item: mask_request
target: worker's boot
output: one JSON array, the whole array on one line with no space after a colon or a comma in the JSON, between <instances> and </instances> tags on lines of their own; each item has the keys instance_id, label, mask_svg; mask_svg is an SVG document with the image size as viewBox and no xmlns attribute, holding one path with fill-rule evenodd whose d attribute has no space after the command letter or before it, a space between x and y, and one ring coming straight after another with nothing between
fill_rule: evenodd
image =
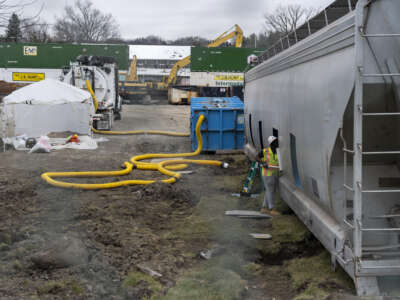
<instances>
[{"instance_id":1,"label":"worker's boot","mask_svg":"<svg viewBox=\"0 0 400 300\"><path fill-rule=\"evenodd\" d=\"M268 209L264 207L262 207L260 211L260 213L270 215L270 212L272 212Z\"/></svg>"},{"instance_id":2,"label":"worker's boot","mask_svg":"<svg viewBox=\"0 0 400 300\"><path fill-rule=\"evenodd\" d=\"M280 212L273 209L269 211L269 214L272 216L279 216L282 214Z\"/></svg>"}]
</instances>

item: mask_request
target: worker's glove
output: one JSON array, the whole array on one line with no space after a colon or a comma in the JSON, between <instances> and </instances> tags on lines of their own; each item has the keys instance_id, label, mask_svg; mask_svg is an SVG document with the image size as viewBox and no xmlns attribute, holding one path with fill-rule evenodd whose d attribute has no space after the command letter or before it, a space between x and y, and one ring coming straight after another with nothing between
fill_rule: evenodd
<instances>
[{"instance_id":1,"label":"worker's glove","mask_svg":"<svg viewBox=\"0 0 400 300\"><path fill-rule=\"evenodd\" d=\"M267 169L268 169L268 164L266 163L262 163L262 166Z\"/></svg>"}]
</instances>

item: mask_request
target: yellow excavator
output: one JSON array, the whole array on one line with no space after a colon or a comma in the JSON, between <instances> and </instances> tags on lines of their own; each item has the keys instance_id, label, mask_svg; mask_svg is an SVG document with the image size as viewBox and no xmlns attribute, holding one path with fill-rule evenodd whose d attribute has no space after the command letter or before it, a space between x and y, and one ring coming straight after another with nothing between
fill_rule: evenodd
<instances>
[{"instance_id":1,"label":"yellow excavator","mask_svg":"<svg viewBox=\"0 0 400 300\"><path fill-rule=\"evenodd\" d=\"M234 26L226 31L220 35L209 44L208 43L207 47L217 47L228 41L233 38L235 38L235 47L239 49L242 45L243 39L243 30L236 23ZM178 71L191 63L191 56L188 56L175 63L170 72L169 76L164 81L157 84L157 88L162 89L167 89L171 85L176 84Z\"/></svg>"},{"instance_id":2,"label":"yellow excavator","mask_svg":"<svg viewBox=\"0 0 400 300\"><path fill-rule=\"evenodd\" d=\"M138 56L134 55L131 61L131 62L127 79L125 80L130 81L136 81L138 80L137 71L137 57Z\"/></svg>"},{"instance_id":3,"label":"yellow excavator","mask_svg":"<svg viewBox=\"0 0 400 300\"><path fill-rule=\"evenodd\" d=\"M125 99L141 98L148 94L148 84L139 82L137 72L137 57L138 56L134 55L131 61L128 74L126 74L124 81L119 81L119 95Z\"/></svg>"}]
</instances>

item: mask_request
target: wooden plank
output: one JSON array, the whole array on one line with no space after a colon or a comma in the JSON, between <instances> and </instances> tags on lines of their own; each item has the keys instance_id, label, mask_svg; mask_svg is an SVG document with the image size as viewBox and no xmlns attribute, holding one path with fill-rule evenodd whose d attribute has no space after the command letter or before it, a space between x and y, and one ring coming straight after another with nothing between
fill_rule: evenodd
<instances>
[{"instance_id":1,"label":"wooden plank","mask_svg":"<svg viewBox=\"0 0 400 300\"><path fill-rule=\"evenodd\" d=\"M257 211L253 211L237 210L233 210L231 211L227 211L226 210L225 215L230 216L248 218L271 218L271 216L266 214L262 214L261 212Z\"/></svg>"},{"instance_id":2,"label":"wooden plank","mask_svg":"<svg viewBox=\"0 0 400 300\"><path fill-rule=\"evenodd\" d=\"M231 196L233 197L242 198L240 197L247 198L257 198L261 195L259 194L246 194L236 193L232 193Z\"/></svg>"},{"instance_id":3,"label":"wooden plank","mask_svg":"<svg viewBox=\"0 0 400 300\"><path fill-rule=\"evenodd\" d=\"M251 236L256 239L260 239L267 240L272 239L272 236L269 234L254 233L250 233L250 237Z\"/></svg>"}]
</instances>

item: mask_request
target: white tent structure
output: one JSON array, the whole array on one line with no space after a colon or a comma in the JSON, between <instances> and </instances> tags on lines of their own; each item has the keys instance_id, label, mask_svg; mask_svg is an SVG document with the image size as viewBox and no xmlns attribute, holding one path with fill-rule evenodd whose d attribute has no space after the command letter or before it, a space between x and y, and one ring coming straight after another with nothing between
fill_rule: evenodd
<instances>
[{"instance_id":1,"label":"white tent structure","mask_svg":"<svg viewBox=\"0 0 400 300\"><path fill-rule=\"evenodd\" d=\"M24 135L31 137L37 137L48 134L52 132L62 132L69 131L80 134L90 134L92 122L92 117L94 113L94 107L90 93L72 86L53 79L47 79L22 88L10 94L3 99L1 115L3 138Z\"/></svg>"}]
</instances>

